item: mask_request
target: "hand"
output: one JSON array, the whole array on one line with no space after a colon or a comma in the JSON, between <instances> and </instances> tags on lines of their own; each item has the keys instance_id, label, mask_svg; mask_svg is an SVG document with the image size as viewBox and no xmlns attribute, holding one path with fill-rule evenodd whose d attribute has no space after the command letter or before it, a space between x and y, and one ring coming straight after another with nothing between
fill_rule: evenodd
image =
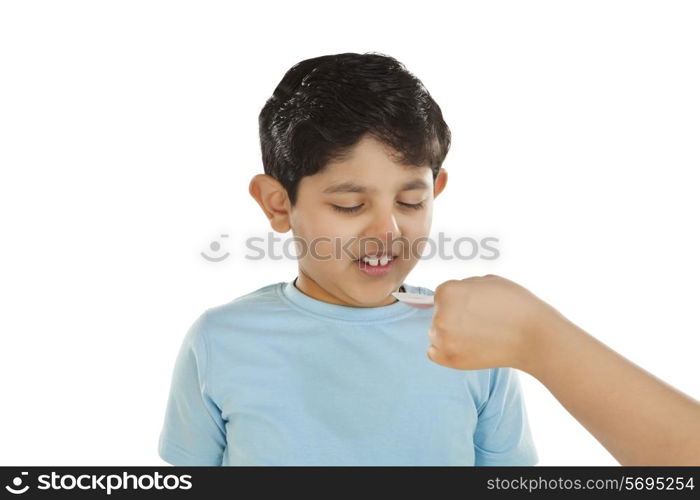
<instances>
[{"instance_id":1,"label":"hand","mask_svg":"<svg viewBox=\"0 0 700 500\"><path fill-rule=\"evenodd\" d=\"M557 310L514 282L494 275L448 281L435 288L433 321L429 333L432 344L428 347L427 357L439 365L459 369L479 369L499 367L513 367L527 372L542 382L566 409L623 465L700 465L700 402L672 387L616 352L567 319Z\"/></svg>"},{"instance_id":2,"label":"hand","mask_svg":"<svg viewBox=\"0 0 700 500\"><path fill-rule=\"evenodd\" d=\"M437 364L456 369L480 369L507 366L523 369L530 363L537 350L537 332L549 321L558 315L557 311L523 287L505 278L493 274L480 277L472 277L460 280L448 280L435 288L433 321L428 333L431 343L427 352L427 357Z\"/></svg>"}]
</instances>

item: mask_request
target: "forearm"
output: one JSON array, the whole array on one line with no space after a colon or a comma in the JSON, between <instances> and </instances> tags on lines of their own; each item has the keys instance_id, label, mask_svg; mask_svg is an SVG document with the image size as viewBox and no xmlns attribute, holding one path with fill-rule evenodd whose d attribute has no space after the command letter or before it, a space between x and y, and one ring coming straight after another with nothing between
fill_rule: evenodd
<instances>
[{"instance_id":1,"label":"forearm","mask_svg":"<svg viewBox=\"0 0 700 500\"><path fill-rule=\"evenodd\" d=\"M700 465L700 403L667 384L614 351L557 313L535 334L536 340L528 351L528 357L521 368L543 383L567 410L623 465Z\"/></svg>"}]
</instances>

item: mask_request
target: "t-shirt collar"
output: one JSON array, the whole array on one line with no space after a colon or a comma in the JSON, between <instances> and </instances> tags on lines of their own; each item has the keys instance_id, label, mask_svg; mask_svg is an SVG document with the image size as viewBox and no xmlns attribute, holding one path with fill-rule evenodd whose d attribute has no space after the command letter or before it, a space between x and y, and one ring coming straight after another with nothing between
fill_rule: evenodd
<instances>
[{"instance_id":1,"label":"t-shirt collar","mask_svg":"<svg viewBox=\"0 0 700 500\"><path fill-rule=\"evenodd\" d=\"M388 305L375 307L357 307L335 304L319 300L308 295L297 288L295 284L297 278L281 283L281 290L284 297L296 307L308 313L329 318L354 322L373 322L398 319L417 313L417 309L398 301ZM408 292L419 293L416 287L403 283L402 287Z\"/></svg>"}]
</instances>

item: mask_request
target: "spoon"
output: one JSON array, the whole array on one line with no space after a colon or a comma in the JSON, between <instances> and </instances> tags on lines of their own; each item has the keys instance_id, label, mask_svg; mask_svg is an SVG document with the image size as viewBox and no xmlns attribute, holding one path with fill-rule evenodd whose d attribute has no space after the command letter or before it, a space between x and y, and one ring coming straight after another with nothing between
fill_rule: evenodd
<instances>
[{"instance_id":1,"label":"spoon","mask_svg":"<svg viewBox=\"0 0 700 500\"><path fill-rule=\"evenodd\" d=\"M405 303L410 306L421 309L425 309L430 308L434 306L433 295L424 295L407 292L392 292L392 295L400 301Z\"/></svg>"}]
</instances>

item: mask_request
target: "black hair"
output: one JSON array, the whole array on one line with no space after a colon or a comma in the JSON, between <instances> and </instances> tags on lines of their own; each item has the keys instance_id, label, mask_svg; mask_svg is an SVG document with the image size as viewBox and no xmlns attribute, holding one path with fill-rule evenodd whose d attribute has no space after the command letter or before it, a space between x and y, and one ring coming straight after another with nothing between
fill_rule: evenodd
<instances>
[{"instance_id":1,"label":"black hair","mask_svg":"<svg viewBox=\"0 0 700 500\"><path fill-rule=\"evenodd\" d=\"M259 129L264 172L282 183L293 207L296 203L298 184L302 178L322 171L329 162L342 160L366 133L389 147L393 160L404 165L429 166L433 172L434 181L449 150L451 134L439 107L420 80L394 58L377 52L369 52L364 54L348 53L321 56L304 60L292 66L286 73L261 111L259 117Z\"/></svg>"}]
</instances>

